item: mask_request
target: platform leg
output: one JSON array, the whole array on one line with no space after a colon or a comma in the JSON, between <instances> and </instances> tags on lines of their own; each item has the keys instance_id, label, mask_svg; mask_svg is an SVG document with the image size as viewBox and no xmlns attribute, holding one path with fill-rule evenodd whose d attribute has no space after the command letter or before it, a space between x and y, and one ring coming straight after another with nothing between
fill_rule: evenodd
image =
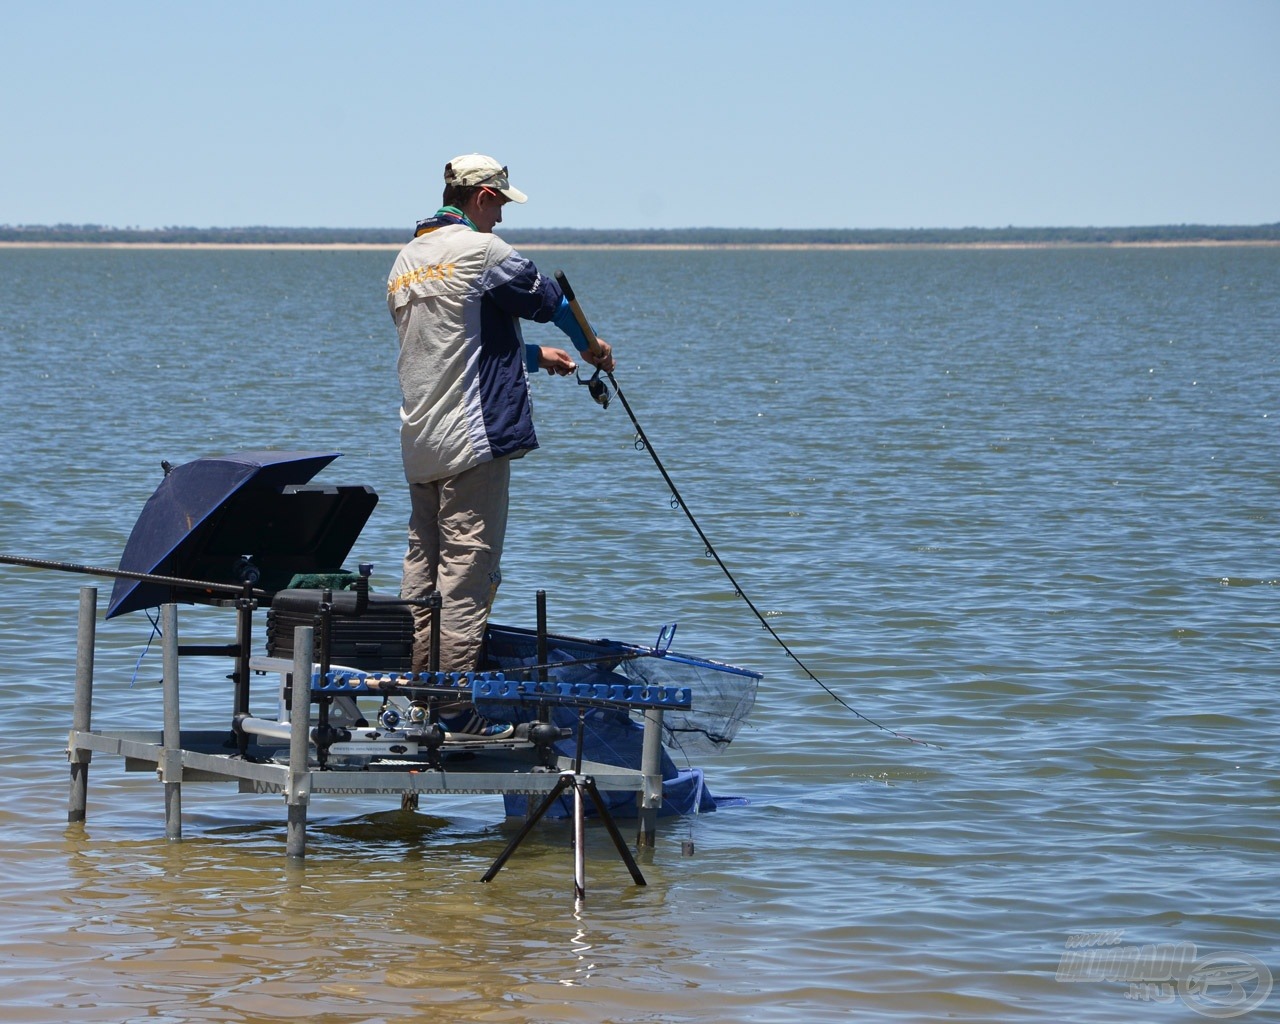
<instances>
[{"instance_id":1,"label":"platform leg","mask_svg":"<svg viewBox=\"0 0 1280 1024\"><path fill-rule=\"evenodd\" d=\"M637 846L641 848L652 848L656 846L656 831L658 812L662 803L661 743L663 719L663 712L660 708L645 710L642 745L641 770L644 776L644 790L638 797L638 825Z\"/></svg>"},{"instance_id":2,"label":"platform leg","mask_svg":"<svg viewBox=\"0 0 1280 1024\"><path fill-rule=\"evenodd\" d=\"M301 860L305 858L306 848L306 833L308 809L306 803L294 803L287 806L287 818L286 852L288 859Z\"/></svg>"},{"instance_id":3,"label":"platform leg","mask_svg":"<svg viewBox=\"0 0 1280 1024\"><path fill-rule=\"evenodd\" d=\"M250 675L249 664L252 640L252 603L246 599L237 602L237 649L236 666L234 674L234 705L233 722L238 714L248 715L250 711ZM239 754L242 758L247 752L249 736L237 730L236 740Z\"/></svg>"},{"instance_id":4,"label":"platform leg","mask_svg":"<svg viewBox=\"0 0 1280 1024\"><path fill-rule=\"evenodd\" d=\"M574 836L574 890L575 900L582 901L586 896L585 845L585 809L583 797L583 788L576 779L573 788Z\"/></svg>"},{"instance_id":5,"label":"platform leg","mask_svg":"<svg viewBox=\"0 0 1280 1024\"><path fill-rule=\"evenodd\" d=\"M286 794L287 810L286 854L288 858L303 859L306 849L306 830L310 784L309 751L311 680L314 651L314 628L298 626L295 630L290 713L289 782Z\"/></svg>"},{"instance_id":6,"label":"platform leg","mask_svg":"<svg viewBox=\"0 0 1280 1024\"><path fill-rule=\"evenodd\" d=\"M166 838L174 841L182 839L181 795L182 753L180 724L177 609L174 603L162 605L160 613L162 640L163 747L159 773L164 785Z\"/></svg>"},{"instance_id":7,"label":"platform leg","mask_svg":"<svg viewBox=\"0 0 1280 1024\"><path fill-rule=\"evenodd\" d=\"M91 725L93 669L96 629L97 587L81 587L80 596L77 643L77 659L73 711L72 734L68 747L68 756L70 763L70 788L68 808L68 822L80 822L86 819L89 769L92 752L75 748L76 734L90 732Z\"/></svg>"}]
</instances>

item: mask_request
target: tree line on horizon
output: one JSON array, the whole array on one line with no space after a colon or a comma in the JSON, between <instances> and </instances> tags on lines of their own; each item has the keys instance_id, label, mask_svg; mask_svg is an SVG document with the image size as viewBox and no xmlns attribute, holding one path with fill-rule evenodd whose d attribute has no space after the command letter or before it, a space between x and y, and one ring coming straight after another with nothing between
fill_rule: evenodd
<instances>
[{"instance_id":1,"label":"tree line on horizon","mask_svg":"<svg viewBox=\"0 0 1280 1024\"><path fill-rule=\"evenodd\" d=\"M1280 241L1280 222L1262 225L1183 225L1112 227L1045 227L874 229L783 229L737 228L613 229L534 228L503 231L502 236L514 245L686 245L709 246L736 245L944 245L994 243L1023 244L1097 244L1142 242L1249 241ZM61 224L53 225L0 225L0 242L139 243L184 244L201 243L234 244L402 244L411 238L411 230L392 228L301 228L260 226L228 228L167 227L153 229L121 228L90 224Z\"/></svg>"}]
</instances>

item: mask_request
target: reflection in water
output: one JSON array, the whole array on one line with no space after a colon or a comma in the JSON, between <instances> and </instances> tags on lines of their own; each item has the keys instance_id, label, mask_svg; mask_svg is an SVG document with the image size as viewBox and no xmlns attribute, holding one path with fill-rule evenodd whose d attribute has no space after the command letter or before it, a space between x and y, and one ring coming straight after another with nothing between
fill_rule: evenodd
<instances>
[{"instance_id":1,"label":"reflection in water","mask_svg":"<svg viewBox=\"0 0 1280 1024\"><path fill-rule=\"evenodd\" d=\"M574 968L573 974L560 980L560 984L571 987L583 985L590 981L595 964L589 958L593 946L587 939L588 933L584 924L582 901L576 899L574 917L580 927L569 940L571 952L577 957L578 963Z\"/></svg>"}]
</instances>

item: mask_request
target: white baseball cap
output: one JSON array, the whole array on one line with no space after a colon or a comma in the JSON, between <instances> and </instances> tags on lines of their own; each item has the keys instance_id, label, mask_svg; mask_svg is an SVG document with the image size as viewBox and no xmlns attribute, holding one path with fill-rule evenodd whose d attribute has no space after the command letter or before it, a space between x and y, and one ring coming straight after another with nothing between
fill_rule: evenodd
<instances>
[{"instance_id":1,"label":"white baseball cap","mask_svg":"<svg viewBox=\"0 0 1280 1024\"><path fill-rule=\"evenodd\" d=\"M445 165L444 178L446 184L465 186L484 186L490 188L516 203L523 203L527 201L526 194L510 185L507 167L498 163L494 158L479 154L468 154L456 157Z\"/></svg>"}]
</instances>

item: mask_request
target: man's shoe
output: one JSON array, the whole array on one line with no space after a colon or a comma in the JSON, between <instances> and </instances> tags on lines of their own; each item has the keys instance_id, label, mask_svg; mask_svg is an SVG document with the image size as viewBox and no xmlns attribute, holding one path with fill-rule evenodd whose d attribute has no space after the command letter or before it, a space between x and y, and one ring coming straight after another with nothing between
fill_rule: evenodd
<instances>
[{"instance_id":1,"label":"man's shoe","mask_svg":"<svg viewBox=\"0 0 1280 1024\"><path fill-rule=\"evenodd\" d=\"M492 721L481 716L472 708L457 715L446 718L442 716L439 721L446 731L446 739L458 742L481 742L510 739L514 736L515 728L512 724Z\"/></svg>"}]
</instances>

